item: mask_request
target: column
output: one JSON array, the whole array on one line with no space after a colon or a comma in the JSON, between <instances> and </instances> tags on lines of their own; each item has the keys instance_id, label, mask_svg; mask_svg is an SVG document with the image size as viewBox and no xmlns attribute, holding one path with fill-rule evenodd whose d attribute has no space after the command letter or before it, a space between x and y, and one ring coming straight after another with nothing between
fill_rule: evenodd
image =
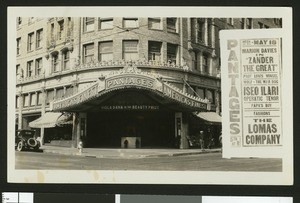
<instances>
[{"instance_id":1,"label":"column","mask_svg":"<svg viewBox=\"0 0 300 203\"><path fill-rule=\"evenodd\" d=\"M184 53L182 52L184 51L183 48L183 36L184 38L183 33L183 19L182 17L178 19L181 21L179 21L180 23L179 28L180 26L180 52L178 53L180 57L180 59L178 65L181 66L185 65L186 62L185 61L183 57Z\"/></svg>"},{"instance_id":2,"label":"column","mask_svg":"<svg viewBox=\"0 0 300 203\"><path fill-rule=\"evenodd\" d=\"M86 127L87 124L86 119L87 116L86 113L79 113L79 115L78 119L79 123L77 127L78 132L77 135L77 144L80 140L85 144L87 134Z\"/></svg>"},{"instance_id":3,"label":"column","mask_svg":"<svg viewBox=\"0 0 300 203\"><path fill-rule=\"evenodd\" d=\"M199 69L202 74L204 72L203 67L203 52L201 51L199 51L198 55L199 53Z\"/></svg>"},{"instance_id":4,"label":"column","mask_svg":"<svg viewBox=\"0 0 300 203\"><path fill-rule=\"evenodd\" d=\"M194 53L198 56L196 57L197 61L197 70L200 71L201 71L202 67L202 58L201 57L202 53L200 52L198 52Z\"/></svg>"},{"instance_id":5,"label":"column","mask_svg":"<svg viewBox=\"0 0 300 203\"><path fill-rule=\"evenodd\" d=\"M213 60L211 55L209 55L208 58L208 64L209 62L208 67L209 67L208 74L211 75L212 75L213 69L213 65L212 60Z\"/></svg>"},{"instance_id":6,"label":"column","mask_svg":"<svg viewBox=\"0 0 300 203\"><path fill-rule=\"evenodd\" d=\"M204 43L207 47L208 45L208 23L207 18L205 18L204 23Z\"/></svg>"},{"instance_id":7,"label":"column","mask_svg":"<svg viewBox=\"0 0 300 203\"><path fill-rule=\"evenodd\" d=\"M63 88L63 94L65 97L66 93L66 89L67 89L65 85Z\"/></svg>"},{"instance_id":8,"label":"column","mask_svg":"<svg viewBox=\"0 0 300 203\"><path fill-rule=\"evenodd\" d=\"M44 88L42 88L41 93L42 91L41 96L41 104L42 102L41 111L41 115L42 117L45 113L46 103L46 96L47 96L46 92ZM41 145L45 144L44 143L44 128L41 128L40 132L41 140Z\"/></svg>"},{"instance_id":9,"label":"column","mask_svg":"<svg viewBox=\"0 0 300 203\"><path fill-rule=\"evenodd\" d=\"M72 148L76 148L77 146L78 140L77 136L78 138L77 132L78 134L78 123L79 125L78 118L78 113L73 113L73 121L72 136Z\"/></svg>"},{"instance_id":10,"label":"column","mask_svg":"<svg viewBox=\"0 0 300 203\"><path fill-rule=\"evenodd\" d=\"M194 21L194 25L195 27L193 31L194 33L195 39L194 37L194 42L200 43L199 42L198 38L199 40L198 35L198 29L200 29L199 26L197 18L194 18L193 21Z\"/></svg>"},{"instance_id":11,"label":"column","mask_svg":"<svg viewBox=\"0 0 300 203\"><path fill-rule=\"evenodd\" d=\"M22 116L23 102L23 96L21 92L20 92L18 96L19 96L19 102L18 107L19 105L18 112L19 110L18 115L18 129L22 129L23 122L22 121Z\"/></svg>"},{"instance_id":12,"label":"column","mask_svg":"<svg viewBox=\"0 0 300 203\"><path fill-rule=\"evenodd\" d=\"M188 141L186 137L187 137L188 133L188 123L187 114L182 112L176 112L175 115L175 147L179 148L180 149L185 149L189 148Z\"/></svg>"},{"instance_id":13,"label":"column","mask_svg":"<svg viewBox=\"0 0 300 203\"><path fill-rule=\"evenodd\" d=\"M215 96L215 101L216 109L216 113L220 115L220 104L221 106L220 97L220 91L219 90L215 90L214 92Z\"/></svg>"},{"instance_id":14,"label":"column","mask_svg":"<svg viewBox=\"0 0 300 203\"><path fill-rule=\"evenodd\" d=\"M189 134L189 124L188 113L184 113L186 112L182 113L182 131L181 144L180 148L183 149L187 149L189 148L189 144L187 138L187 137Z\"/></svg>"},{"instance_id":15,"label":"column","mask_svg":"<svg viewBox=\"0 0 300 203\"><path fill-rule=\"evenodd\" d=\"M191 23L191 18L187 18L187 22L188 36L188 42L190 42L192 37Z\"/></svg>"},{"instance_id":16,"label":"column","mask_svg":"<svg viewBox=\"0 0 300 203\"><path fill-rule=\"evenodd\" d=\"M215 39L215 27L214 18L212 18L211 23L211 44L212 48L215 48L215 42L216 44Z\"/></svg>"}]
</instances>

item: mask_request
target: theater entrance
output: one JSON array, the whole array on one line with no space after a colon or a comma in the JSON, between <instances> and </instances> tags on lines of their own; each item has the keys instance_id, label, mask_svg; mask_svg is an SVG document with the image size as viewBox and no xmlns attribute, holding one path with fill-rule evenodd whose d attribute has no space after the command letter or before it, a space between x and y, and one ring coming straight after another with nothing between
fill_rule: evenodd
<instances>
[{"instance_id":1,"label":"theater entrance","mask_svg":"<svg viewBox=\"0 0 300 203\"><path fill-rule=\"evenodd\" d=\"M175 148L174 141L175 143L175 134L174 113L169 111L112 111L114 112L107 111L102 112L91 112L87 114L88 121L87 128L88 135L87 138L87 146L90 147L116 148L127 147L123 142L132 138L139 138L137 143L135 143L137 148Z\"/></svg>"}]
</instances>

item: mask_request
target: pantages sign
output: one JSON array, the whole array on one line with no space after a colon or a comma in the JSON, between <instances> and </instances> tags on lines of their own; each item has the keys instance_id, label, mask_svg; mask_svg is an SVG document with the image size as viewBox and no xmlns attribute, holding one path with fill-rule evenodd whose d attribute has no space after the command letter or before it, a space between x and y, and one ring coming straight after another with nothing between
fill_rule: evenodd
<instances>
[{"instance_id":1,"label":"pantages sign","mask_svg":"<svg viewBox=\"0 0 300 203\"><path fill-rule=\"evenodd\" d=\"M101 96L102 95L109 92L120 89L134 88L147 90L168 98L182 105L184 105L195 110L210 110L210 104L208 100L193 96L184 92L168 83L161 80L159 75L155 75L147 72L143 72L135 67L129 65L118 71L114 71L105 77L102 77L96 82L86 89L65 99L53 101L52 106L52 111L58 111L67 110L83 103Z\"/></svg>"}]
</instances>

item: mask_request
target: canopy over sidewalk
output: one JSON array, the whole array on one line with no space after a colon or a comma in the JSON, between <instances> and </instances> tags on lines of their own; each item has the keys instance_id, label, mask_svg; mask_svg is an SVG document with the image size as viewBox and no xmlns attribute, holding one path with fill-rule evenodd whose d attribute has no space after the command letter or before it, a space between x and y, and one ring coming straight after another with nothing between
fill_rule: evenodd
<instances>
[{"instance_id":1,"label":"canopy over sidewalk","mask_svg":"<svg viewBox=\"0 0 300 203\"><path fill-rule=\"evenodd\" d=\"M201 112L197 114L196 115L196 116L205 121L212 124L221 124L222 120L221 116L214 112Z\"/></svg>"},{"instance_id":2,"label":"canopy over sidewalk","mask_svg":"<svg viewBox=\"0 0 300 203\"><path fill-rule=\"evenodd\" d=\"M66 124L72 124L72 114L68 113L54 112L47 112L39 118L29 123L29 126L33 128L52 128L56 126L60 126Z\"/></svg>"}]
</instances>

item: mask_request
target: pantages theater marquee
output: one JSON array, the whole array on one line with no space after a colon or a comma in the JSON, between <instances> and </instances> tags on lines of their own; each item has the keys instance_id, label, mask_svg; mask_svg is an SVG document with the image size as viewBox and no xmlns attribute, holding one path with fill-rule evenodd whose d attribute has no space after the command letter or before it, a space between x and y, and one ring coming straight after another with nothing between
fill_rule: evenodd
<instances>
[{"instance_id":1,"label":"pantages theater marquee","mask_svg":"<svg viewBox=\"0 0 300 203\"><path fill-rule=\"evenodd\" d=\"M60 100L54 100L50 105L50 109L54 112L73 112L73 124L72 135L73 147L77 144L80 139L84 140L87 146L94 147L153 147L171 147L188 148L187 135L188 137L190 119L193 112L210 111L210 103L208 99L204 99L185 93L181 90L162 80L160 75L142 71L131 64L127 64L123 69L111 72L107 75L103 75L82 91L71 96Z\"/></svg>"}]
</instances>

